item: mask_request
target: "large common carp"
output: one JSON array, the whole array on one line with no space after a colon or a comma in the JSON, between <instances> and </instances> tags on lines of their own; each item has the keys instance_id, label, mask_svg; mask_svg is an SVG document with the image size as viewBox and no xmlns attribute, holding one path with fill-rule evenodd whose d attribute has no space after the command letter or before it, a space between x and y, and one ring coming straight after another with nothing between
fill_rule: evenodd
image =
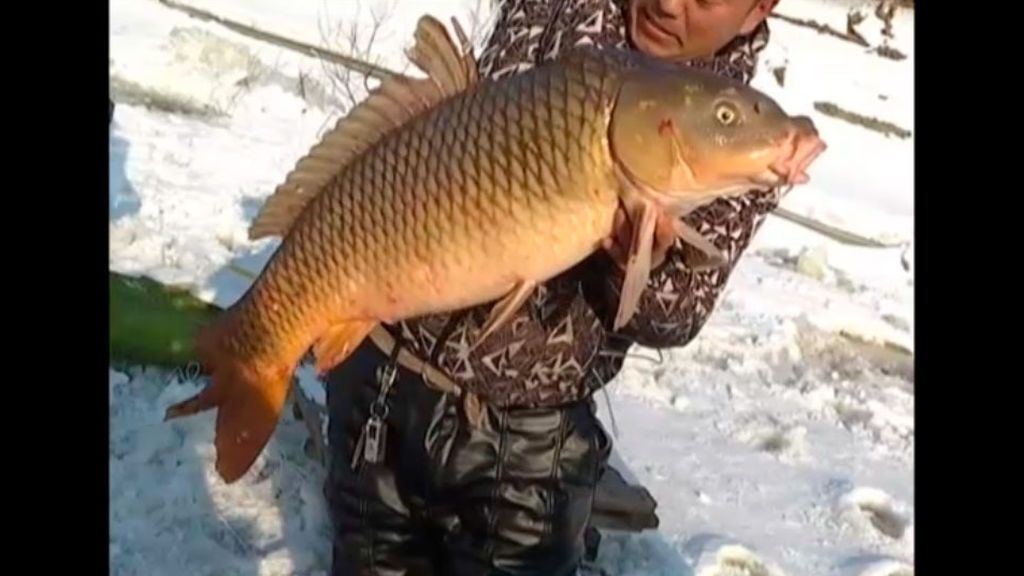
<instances>
[{"instance_id":1,"label":"large common carp","mask_svg":"<svg viewBox=\"0 0 1024 576\"><path fill-rule=\"evenodd\" d=\"M276 427L295 368L311 346L321 373L342 362L374 328L383 323L497 301L478 341L509 318L536 286L576 264L608 243L619 206L626 208L633 232L616 329L630 319L647 279L655 230L671 230L707 254L711 263L722 260L714 246L677 218L714 199L762 188L805 182L804 169L825 148L809 118L789 116L767 96L734 81L632 52L590 47L573 49L555 61L498 81L480 80L464 34L455 22L462 46L456 46L443 24L427 16L420 20L409 56L427 77L396 76L387 79L310 150L271 197L249 231L252 238L283 235L282 244L246 294L198 336L196 349L213 382L196 396L168 409L168 419L217 407L216 433L217 469L224 480L232 483L248 470Z\"/></svg>"}]
</instances>

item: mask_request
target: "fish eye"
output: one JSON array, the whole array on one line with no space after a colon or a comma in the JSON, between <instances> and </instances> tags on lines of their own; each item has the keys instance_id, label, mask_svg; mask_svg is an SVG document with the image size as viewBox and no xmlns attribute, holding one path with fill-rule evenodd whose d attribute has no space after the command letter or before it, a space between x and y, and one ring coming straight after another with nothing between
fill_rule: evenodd
<instances>
[{"instance_id":1,"label":"fish eye","mask_svg":"<svg viewBox=\"0 0 1024 576\"><path fill-rule=\"evenodd\" d=\"M716 107L715 114L718 121L725 126L729 126L735 123L738 117L737 112L734 107L726 103L721 103Z\"/></svg>"}]
</instances>

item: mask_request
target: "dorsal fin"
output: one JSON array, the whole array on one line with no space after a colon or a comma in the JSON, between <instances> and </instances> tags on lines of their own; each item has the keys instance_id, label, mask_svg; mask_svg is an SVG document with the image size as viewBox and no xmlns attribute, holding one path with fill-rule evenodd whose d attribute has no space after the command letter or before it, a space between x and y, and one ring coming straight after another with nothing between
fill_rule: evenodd
<instances>
[{"instance_id":1,"label":"dorsal fin","mask_svg":"<svg viewBox=\"0 0 1024 576\"><path fill-rule=\"evenodd\" d=\"M478 81L477 67L471 46L457 20L453 18L452 22L462 47L456 46L444 25L430 15L420 17L414 36L414 45L406 51L409 58L427 77L417 78L399 74L387 77L313 146L269 197L249 229L249 238L254 240L268 236L285 235L304 208L344 166L391 131L450 97L466 90Z\"/></svg>"}]
</instances>

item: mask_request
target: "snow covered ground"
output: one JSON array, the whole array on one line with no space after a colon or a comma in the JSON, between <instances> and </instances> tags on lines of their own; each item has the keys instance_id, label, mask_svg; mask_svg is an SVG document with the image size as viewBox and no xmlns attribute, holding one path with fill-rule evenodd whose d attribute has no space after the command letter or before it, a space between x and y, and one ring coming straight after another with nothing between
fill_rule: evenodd
<instances>
[{"instance_id":1,"label":"snow covered ground","mask_svg":"<svg viewBox=\"0 0 1024 576\"><path fill-rule=\"evenodd\" d=\"M598 565L613 575L903 576L914 573L914 411L912 250L849 247L779 218L770 218L742 261L710 322L691 346L664 355L639 349L609 391L621 456L659 501L660 530L638 535L611 534L604 539ZM227 306L249 283L231 267L259 271L274 243L249 243L245 229L263 199L347 102L320 62L183 15L153 0L114 0L111 4L111 86L117 107L110 135L110 269L189 286L200 296ZM143 367L110 367L110 560L114 574L325 574L329 567L329 528L320 493L321 472L302 454L303 427L288 415L250 475L226 487L213 471L212 414L163 424L164 407L195 392L203 384L186 374L170 374ZM813 115L831 148L811 171L812 182L786 197L785 208L873 238L913 240L913 13L899 10L888 39L869 5L859 28L871 49L780 19L772 19L773 37L755 84L779 98L784 107ZM191 0L192 5L290 37L345 50L355 28L357 49L366 52L373 14L389 16L374 40L369 56L393 69L405 66L400 47L407 42L421 10L400 0L353 3ZM779 13L846 31L848 5L820 0L785 0ZM826 114L831 106L897 125L910 136L887 135ZM486 1L448 0L430 3L431 14L468 19L475 8L486 23ZM884 58L872 50L884 41L906 58Z\"/></svg>"}]
</instances>

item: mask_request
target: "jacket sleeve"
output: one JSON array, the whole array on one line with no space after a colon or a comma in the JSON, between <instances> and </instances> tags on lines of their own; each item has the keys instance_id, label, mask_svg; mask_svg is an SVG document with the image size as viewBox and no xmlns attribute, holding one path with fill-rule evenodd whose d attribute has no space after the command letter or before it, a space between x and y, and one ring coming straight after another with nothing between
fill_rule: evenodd
<instances>
[{"instance_id":1,"label":"jacket sleeve","mask_svg":"<svg viewBox=\"0 0 1024 576\"><path fill-rule=\"evenodd\" d=\"M682 347L697 335L717 303L730 275L766 216L779 204L778 189L765 192L754 191L740 198L718 200L692 213L685 219L725 254L729 261L722 267L694 272L687 263L694 262L699 252L678 240L667 252L664 262L652 271L647 287L642 295L637 313L618 333L619 338L653 348ZM596 307L609 328L618 305L623 273L605 254L599 254L592 263L591 294L597 297ZM595 286L600 286L598 293L592 294Z\"/></svg>"},{"instance_id":2,"label":"jacket sleeve","mask_svg":"<svg viewBox=\"0 0 1024 576\"><path fill-rule=\"evenodd\" d=\"M495 79L525 71L535 66L539 49L540 33L550 21L553 2L530 0L502 0L495 8L497 14L490 32L477 60L480 77Z\"/></svg>"}]
</instances>

